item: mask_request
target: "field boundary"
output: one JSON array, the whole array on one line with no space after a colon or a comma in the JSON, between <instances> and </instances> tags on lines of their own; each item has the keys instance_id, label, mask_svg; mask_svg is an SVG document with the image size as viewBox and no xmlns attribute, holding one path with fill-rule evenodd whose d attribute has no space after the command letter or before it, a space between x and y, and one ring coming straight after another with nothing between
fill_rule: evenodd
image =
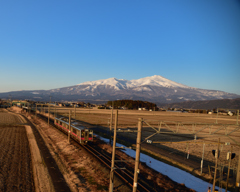
<instances>
[{"instance_id":1,"label":"field boundary","mask_svg":"<svg viewBox=\"0 0 240 192\"><path fill-rule=\"evenodd\" d=\"M36 140L32 130L31 126L27 125L25 125L27 135L30 147L30 148L32 159L33 172L35 189L36 192L44 192L48 191L51 192L55 192L51 179L51 178L45 165L42 157L40 153L40 151L36 142Z\"/></svg>"}]
</instances>

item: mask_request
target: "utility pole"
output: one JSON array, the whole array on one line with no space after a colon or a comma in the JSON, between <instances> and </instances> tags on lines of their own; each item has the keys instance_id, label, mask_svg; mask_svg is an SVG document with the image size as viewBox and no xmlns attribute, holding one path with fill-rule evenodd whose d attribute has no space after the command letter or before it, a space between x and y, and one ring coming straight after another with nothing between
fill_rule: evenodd
<instances>
[{"instance_id":1,"label":"utility pole","mask_svg":"<svg viewBox=\"0 0 240 192\"><path fill-rule=\"evenodd\" d=\"M204 155L205 143L203 145L203 150L201 164L201 174L202 176L203 163Z\"/></svg>"},{"instance_id":2,"label":"utility pole","mask_svg":"<svg viewBox=\"0 0 240 192\"><path fill-rule=\"evenodd\" d=\"M239 153L238 166L236 176L236 185L235 192L239 192L240 190L240 151L239 149Z\"/></svg>"},{"instance_id":3,"label":"utility pole","mask_svg":"<svg viewBox=\"0 0 240 192\"><path fill-rule=\"evenodd\" d=\"M216 124L218 124L218 107L217 109L217 115L216 120Z\"/></svg>"},{"instance_id":4,"label":"utility pole","mask_svg":"<svg viewBox=\"0 0 240 192\"><path fill-rule=\"evenodd\" d=\"M237 110L237 123L236 124L238 125L239 111L240 110Z\"/></svg>"},{"instance_id":5,"label":"utility pole","mask_svg":"<svg viewBox=\"0 0 240 192\"><path fill-rule=\"evenodd\" d=\"M229 161L228 167L227 180L226 184L226 188L225 192L227 192L228 185L230 170L231 162L232 152L232 148L233 148L231 145L231 151L230 152L228 161Z\"/></svg>"},{"instance_id":6,"label":"utility pole","mask_svg":"<svg viewBox=\"0 0 240 192\"><path fill-rule=\"evenodd\" d=\"M36 103L36 108L35 115L35 119L37 116L37 107L38 105Z\"/></svg>"},{"instance_id":7,"label":"utility pole","mask_svg":"<svg viewBox=\"0 0 240 192\"><path fill-rule=\"evenodd\" d=\"M12 105L12 101L11 97L12 97L10 93L9 98L9 107L13 106Z\"/></svg>"},{"instance_id":8,"label":"utility pole","mask_svg":"<svg viewBox=\"0 0 240 192\"><path fill-rule=\"evenodd\" d=\"M215 191L215 185L217 172L218 162L219 151L220 141L220 137L218 140L218 148L215 152L215 159L216 157L215 166L214 178L213 183L213 187L212 191Z\"/></svg>"},{"instance_id":9,"label":"utility pole","mask_svg":"<svg viewBox=\"0 0 240 192\"><path fill-rule=\"evenodd\" d=\"M48 125L49 127L50 115L50 104L48 104Z\"/></svg>"},{"instance_id":10,"label":"utility pole","mask_svg":"<svg viewBox=\"0 0 240 192\"><path fill-rule=\"evenodd\" d=\"M76 103L74 106L74 118L76 121Z\"/></svg>"},{"instance_id":11,"label":"utility pole","mask_svg":"<svg viewBox=\"0 0 240 192\"><path fill-rule=\"evenodd\" d=\"M109 141L111 145L112 143L112 128L113 114L113 106L111 112L110 126L110 140Z\"/></svg>"},{"instance_id":12,"label":"utility pole","mask_svg":"<svg viewBox=\"0 0 240 192\"><path fill-rule=\"evenodd\" d=\"M56 118L56 105L55 103L54 114L54 118Z\"/></svg>"},{"instance_id":13,"label":"utility pole","mask_svg":"<svg viewBox=\"0 0 240 192\"><path fill-rule=\"evenodd\" d=\"M110 175L110 179L109 192L113 192L113 188L114 184L113 185L114 177L114 171L115 155L116 145L117 129L118 114L118 110L116 110L115 119L114 135L113 143L112 156L111 168Z\"/></svg>"},{"instance_id":14,"label":"utility pole","mask_svg":"<svg viewBox=\"0 0 240 192\"><path fill-rule=\"evenodd\" d=\"M69 110L69 120L68 133L68 142L70 145L70 139L71 125L71 110Z\"/></svg>"},{"instance_id":15,"label":"utility pole","mask_svg":"<svg viewBox=\"0 0 240 192\"><path fill-rule=\"evenodd\" d=\"M140 171L139 168L140 155L141 145L141 140L142 124L142 118L139 118L138 121L138 132L137 136L136 151L135 166L134 176L133 187L133 192L136 192L137 190L137 185L138 175Z\"/></svg>"}]
</instances>

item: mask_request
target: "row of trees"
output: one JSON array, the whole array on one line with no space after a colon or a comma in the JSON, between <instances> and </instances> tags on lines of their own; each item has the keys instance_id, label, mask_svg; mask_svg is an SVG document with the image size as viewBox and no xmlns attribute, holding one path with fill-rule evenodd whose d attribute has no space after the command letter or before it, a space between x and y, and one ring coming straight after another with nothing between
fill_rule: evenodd
<instances>
[{"instance_id":1,"label":"row of trees","mask_svg":"<svg viewBox=\"0 0 240 192\"><path fill-rule=\"evenodd\" d=\"M145 101L133 100L117 100L113 101L108 101L106 105L107 106L112 106L113 104L114 108L122 108L133 109L144 108L149 110L150 109L155 110L153 109L157 110L157 105L153 103Z\"/></svg>"}]
</instances>

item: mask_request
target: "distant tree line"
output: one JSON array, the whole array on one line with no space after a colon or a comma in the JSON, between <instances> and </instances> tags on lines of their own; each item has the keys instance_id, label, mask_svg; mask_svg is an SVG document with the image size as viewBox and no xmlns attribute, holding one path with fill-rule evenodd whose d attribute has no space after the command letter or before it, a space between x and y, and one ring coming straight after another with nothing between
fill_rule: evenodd
<instances>
[{"instance_id":1,"label":"distant tree line","mask_svg":"<svg viewBox=\"0 0 240 192\"><path fill-rule=\"evenodd\" d=\"M113 101L109 101L105 104L108 106L112 106L113 103L115 109L120 108L133 109L144 108L149 110L150 109L155 110L153 109L157 110L157 105L154 103L149 102L145 101L133 100L117 100Z\"/></svg>"}]
</instances>

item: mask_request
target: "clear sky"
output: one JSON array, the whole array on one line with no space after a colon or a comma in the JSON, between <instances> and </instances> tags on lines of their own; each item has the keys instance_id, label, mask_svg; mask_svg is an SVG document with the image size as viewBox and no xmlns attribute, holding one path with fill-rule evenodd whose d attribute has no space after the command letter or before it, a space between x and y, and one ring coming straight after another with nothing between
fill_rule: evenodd
<instances>
[{"instance_id":1,"label":"clear sky","mask_svg":"<svg viewBox=\"0 0 240 192\"><path fill-rule=\"evenodd\" d=\"M131 80L156 75L160 75L166 78L192 87L217 90L240 94L240 0L234 0L101 0L49 0L1 0L0 5L0 92L5 92L19 90L30 90L49 89L70 86L85 82L115 77L119 79Z\"/></svg>"}]
</instances>

